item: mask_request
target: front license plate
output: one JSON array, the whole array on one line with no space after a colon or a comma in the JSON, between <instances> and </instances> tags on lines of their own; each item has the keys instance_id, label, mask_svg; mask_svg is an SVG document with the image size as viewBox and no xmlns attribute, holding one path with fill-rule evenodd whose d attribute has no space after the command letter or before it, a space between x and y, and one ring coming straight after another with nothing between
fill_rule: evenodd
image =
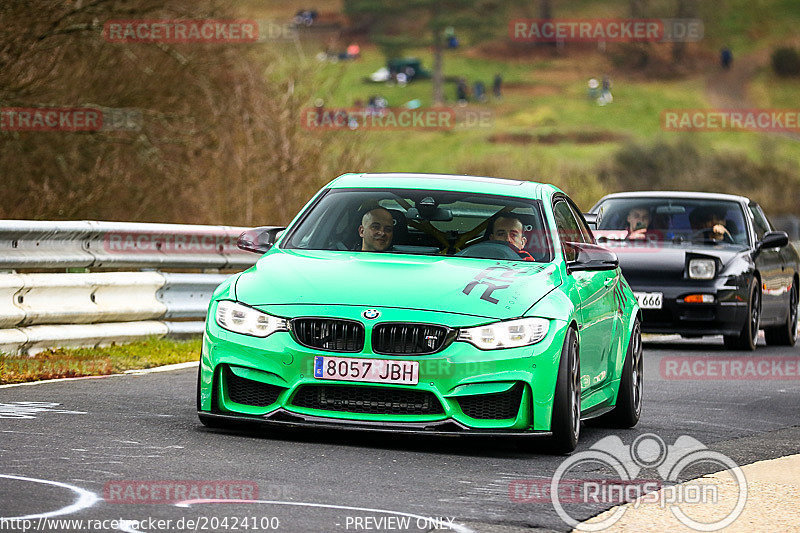
<instances>
[{"instance_id":1,"label":"front license plate","mask_svg":"<svg viewBox=\"0 0 800 533\"><path fill-rule=\"evenodd\" d=\"M419 363L415 361L405 361L315 356L314 367L314 378L347 381L417 385L419 378Z\"/></svg>"},{"instance_id":2,"label":"front license plate","mask_svg":"<svg viewBox=\"0 0 800 533\"><path fill-rule=\"evenodd\" d=\"M657 292L633 292L641 309L661 309L663 304L663 293Z\"/></svg>"}]
</instances>

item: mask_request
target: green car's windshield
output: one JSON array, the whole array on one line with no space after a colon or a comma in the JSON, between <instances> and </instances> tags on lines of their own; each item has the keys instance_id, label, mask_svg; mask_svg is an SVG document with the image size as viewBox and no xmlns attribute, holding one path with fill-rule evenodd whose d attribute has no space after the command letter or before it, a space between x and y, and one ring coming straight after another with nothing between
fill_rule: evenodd
<instances>
[{"instance_id":1,"label":"green car's windshield","mask_svg":"<svg viewBox=\"0 0 800 533\"><path fill-rule=\"evenodd\" d=\"M693 245L726 246L747 246L749 241L743 209L738 202L721 200L642 197L638 198L625 197L606 200L595 210L597 214L597 230L593 231L599 243L618 240L644 239L679 244L689 243Z\"/></svg>"},{"instance_id":2,"label":"green car's windshield","mask_svg":"<svg viewBox=\"0 0 800 533\"><path fill-rule=\"evenodd\" d=\"M326 192L292 229L281 247L289 249L359 251L428 255L451 255L469 257L547 262L552 260L551 241L544 225L540 202L533 200L471 193L433 190L370 189L333 189Z\"/></svg>"}]
</instances>

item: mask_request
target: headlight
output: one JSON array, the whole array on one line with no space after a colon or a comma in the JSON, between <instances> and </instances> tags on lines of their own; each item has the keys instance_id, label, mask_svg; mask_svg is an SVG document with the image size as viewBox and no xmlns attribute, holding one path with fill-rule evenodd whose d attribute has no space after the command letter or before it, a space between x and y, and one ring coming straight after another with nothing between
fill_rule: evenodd
<instances>
[{"instance_id":1,"label":"headlight","mask_svg":"<svg viewBox=\"0 0 800 533\"><path fill-rule=\"evenodd\" d=\"M689 262L689 277L692 279L697 279L706 280L713 279L715 276L716 265L714 259L691 259Z\"/></svg>"},{"instance_id":2,"label":"headlight","mask_svg":"<svg viewBox=\"0 0 800 533\"><path fill-rule=\"evenodd\" d=\"M527 318L503 322L499 322L460 330L456 340L468 342L483 350L520 347L534 344L542 340L548 332L549 320L540 318Z\"/></svg>"},{"instance_id":3,"label":"headlight","mask_svg":"<svg viewBox=\"0 0 800 533\"><path fill-rule=\"evenodd\" d=\"M259 337L266 337L277 331L288 331L287 320L267 314L257 310L232 301L223 300L218 302L215 316L217 324L223 328L237 333Z\"/></svg>"}]
</instances>

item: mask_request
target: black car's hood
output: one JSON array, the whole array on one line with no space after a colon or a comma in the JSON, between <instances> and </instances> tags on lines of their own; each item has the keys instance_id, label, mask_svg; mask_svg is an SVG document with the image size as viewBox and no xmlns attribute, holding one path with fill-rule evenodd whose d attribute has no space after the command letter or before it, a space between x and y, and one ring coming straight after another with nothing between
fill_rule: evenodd
<instances>
[{"instance_id":1,"label":"black car's hood","mask_svg":"<svg viewBox=\"0 0 800 533\"><path fill-rule=\"evenodd\" d=\"M683 244L678 244L655 242L644 243L631 241L617 242L609 240L600 244L617 254L621 268L625 277L631 282L661 280L683 280L687 262L687 256L698 257L709 257L718 259L721 272L734 258L748 253L748 249L743 246Z\"/></svg>"}]
</instances>

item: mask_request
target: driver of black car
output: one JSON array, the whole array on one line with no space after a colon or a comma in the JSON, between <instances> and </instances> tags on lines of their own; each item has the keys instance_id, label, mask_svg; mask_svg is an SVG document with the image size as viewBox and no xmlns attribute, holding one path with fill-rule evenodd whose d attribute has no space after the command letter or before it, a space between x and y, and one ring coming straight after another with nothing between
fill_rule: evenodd
<instances>
[{"instance_id":1,"label":"driver of black car","mask_svg":"<svg viewBox=\"0 0 800 533\"><path fill-rule=\"evenodd\" d=\"M505 242L512 246L521 258L526 261L535 261L531 254L524 250L527 240L524 235L524 223L518 216L512 213L509 213L498 216L491 221L488 230L488 240Z\"/></svg>"},{"instance_id":2,"label":"driver of black car","mask_svg":"<svg viewBox=\"0 0 800 533\"><path fill-rule=\"evenodd\" d=\"M696 207L690 214L689 217L690 224L695 233L701 235L705 239L715 242L720 242L726 239L733 243L734 238L726 227L726 212L712 206Z\"/></svg>"}]
</instances>

